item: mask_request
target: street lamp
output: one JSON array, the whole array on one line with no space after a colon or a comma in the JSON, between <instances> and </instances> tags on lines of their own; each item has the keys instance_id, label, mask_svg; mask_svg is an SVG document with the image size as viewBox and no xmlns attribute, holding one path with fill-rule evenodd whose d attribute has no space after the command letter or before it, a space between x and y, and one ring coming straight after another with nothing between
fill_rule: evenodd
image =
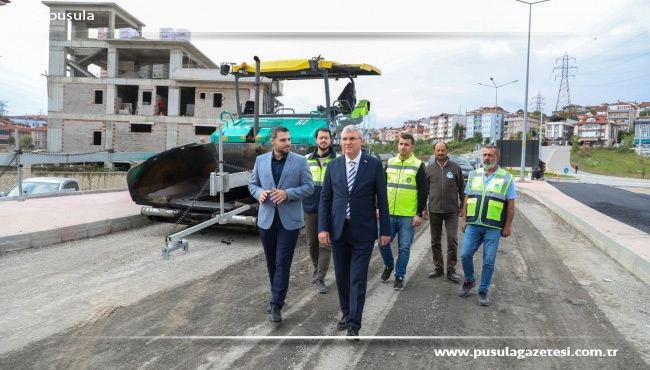
<instances>
[{"instance_id":1,"label":"street lamp","mask_svg":"<svg viewBox=\"0 0 650 370\"><path fill-rule=\"evenodd\" d=\"M519 80L515 80L501 85L497 85L494 80L493 77L489 77L493 85L489 85L481 83L477 83L480 85L492 88L496 89L495 90L495 126L496 124L496 120L498 104L498 88L517 82Z\"/></svg>"},{"instance_id":2,"label":"street lamp","mask_svg":"<svg viewBox=\"0 0 650 370\"><path fill-rule=\"evenodd\" d=\"M529 74L530 46L531 19L532 17L532 6L539 3L550 1L551 0L542 0L531 2L526 1L522 0L514 0L528 5L529 5L529 16L528 39L527 55L526 76L525 96L524 109L524 119L522 131L522 149L521 158L520 179L520 183L525 181L524 175L525 169L526 147L527 130L528 112L528 96Z\"/></svg>"}]
</instances>

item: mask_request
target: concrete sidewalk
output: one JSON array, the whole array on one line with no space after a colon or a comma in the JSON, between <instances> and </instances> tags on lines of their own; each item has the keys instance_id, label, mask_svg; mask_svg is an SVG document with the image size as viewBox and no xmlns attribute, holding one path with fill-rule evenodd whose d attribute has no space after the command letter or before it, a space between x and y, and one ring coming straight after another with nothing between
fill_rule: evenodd
<instances>
[{"instance_id":1,"label":"concrete sidewalk","mask_svg":"<svg viewBox=\"0 0 650 370\"><path fill-rule=\"evenodd\" d=\"M0 226L0 252L43 246L67 241L95 236L139 226L148 223L148 219L140 214L141 206L134 203L131 199L128 191L60 196L25 200L21 202L15 201L8 201L0 202L0 219L4 220Z\"/></svg>"},{"instance_id":2,"label":"concrete sidewalk","mask_svg":"<svg viewBox=\"0 0 650 370\"><path fill-rule=\"evenodd\" d=\"M585 235L595 244L629 271L650 286L650 236L644 232L607 216L566 195L553 186L544 181L529 181L524 183L517 183L516 186L518 191L535 199Z\"/></svg>"}]
</instances>

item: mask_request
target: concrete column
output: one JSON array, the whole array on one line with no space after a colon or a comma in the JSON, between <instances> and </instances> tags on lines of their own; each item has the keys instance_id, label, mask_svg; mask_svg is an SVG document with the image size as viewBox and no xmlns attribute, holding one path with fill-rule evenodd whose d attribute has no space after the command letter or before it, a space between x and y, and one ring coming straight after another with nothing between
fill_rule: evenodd
<instances>
[{"instance_id":1,"label":"concrete column","mask_svg":"<svg viewBox=\"0 0 650 370\"><path fill-rule=\"evenodd\" d=\"M114 11L111 11L110 10L108 19L109 23L108 27L109 29L108 39L114 39L115 29L115 15Z\"/></svg>"},{"instance_id":2,"label":"concrete column","mask_svg":"<svg viewBox=\"0 0 650 370\"><path fill-rule=\"evenodd\" d=\"M105 150L108 150L113 148L113 121L107 121L109 120L105 121L104 137L105 143L104 141L104 146ZM115 167L113 162L104 162L104 167L110 171L113 171Z\"/></svg>"},{"instance_id":3,"label":"concrete column","mask_svg":"<svg viewBox=\"0 0 650 370\"><path fill-rule=\"evenodd\" d=\"M180 91L179 87L170 86L169 89L167 107L168 110L167 113L168 116L179 116L180 100Z\"/></svg>"},{"instance_id":4,"label":"concrete column","mask_svg":"<svg viewBox=\"0 0 650 370\"><path fill-rule=\"evenodd\" d=\"M180 50L171 50L170 53L170 60L169 69L170 77L176 69L182 68L182 64L183 52Z\"/></svg>"},{"instance_id":5,"label":"concrete column","mask_svg":"<svg viewBox=\"0 0 650 370\"><path fill-rule=\"evenodd\" d=\"M106 89L105 104L105 113L108 114L115 114L116 112L115 102L116 94L116 86L112 84L108 84Z\"/></svg>"},{"instance_id":6,"label":"concrete column","mask_svg":"<svg viewBox=\"0 0 650 370\"><path fill-rule=\"evenodd\" d=\"M167 122L166 125L167 131L166 150L171 149L177 146L177 123L175 122Z\"/></svg>"},{"instance_id":7,"label":"concrete column","mask_svg":"<svg viewBox=\"0 0 650 370\"><path fill-rule=\"evenodd\" d=\"M62 120L60 119L48 118L47 137L47 150L51 152L62 152Z\"/></svg>"},{"instance_id":8,"label":"concrete column","mask_svg":"<svg viewBox=\"0 0 650 370\"><path fill-rule=\"evenodd\" d=\"M88 39L88 27L86 23L84 22L71 22L71 36L72 40Z\"/></svg>"},{"instance_id":9,"label":"concrete column","mask_svg":"<svg viewBox=\"0 0 650 370\"><path fill-rule=\"evenodd\" d=\"M48 75L53 76L60 77L65 76L65 57L66 59L65 51L63 47L54 47L50 46L49 56Z\"/></svg>"},{"instance_id":10,"label":"concrete column","mask_svg":"<svg viewBox=\"0 0 650 370\"><path fill-rule=\"evenodd\" d=\"M68 24L66 20L59 20L59 18L66 18L62 15L53 20L50 20L49 29L49 40L63 41L67 40ZM59 14L64 14L65 10L61 8L50 8L50 13Z\"/></svg>"},{"instance_id":11,"label":"concrete column","mask_svg":"<svg viewBox=\"0 0 650 370\"><path fill-rule=\"evenodd\" d=\"M114 78L118 76L119 60L119 54L118 50L114 47L108 47L107 74L107 78Z\"/></svg>"}]
</instances>

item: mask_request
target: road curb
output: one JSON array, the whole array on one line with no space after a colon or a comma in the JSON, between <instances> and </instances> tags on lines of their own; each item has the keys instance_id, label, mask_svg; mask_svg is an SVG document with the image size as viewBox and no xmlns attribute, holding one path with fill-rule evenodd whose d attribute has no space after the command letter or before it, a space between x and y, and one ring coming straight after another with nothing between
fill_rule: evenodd
<instances>
[{"instance_id":1,"label":"road curb","mask_svg":"<svg viewBox=\"0 0 650 370\"><path fill-rule=\"evenodd\" d=\"M0 237L0 252L7 252L25 249L35 247L41 247L63 242L98 236L142 226L152 222L144 215L132 215L128 216L86 223L55 228L48 230L30 232Z\"/></svg>"},{"instance_id":2,"label":"road curb","mask_svg":"<svg viewBox=\"0 0 650 370\"><path fill-rule=\"evenodd\" d=\"M613 238L610 234L593 226L588 222L578 217L566 209L566 204L562 206L540 194L520 186L518 191L534 199L553 212L570 225L580 231L590 240L602 250L619 263L626 269L648 285L650 285L650 259L629 248ZM610 219L612 224L620 223L626 237L642 238L647 237L646 233L611 218L593 209L600 217ZM589 208L581 203L565 195L568 198L582 206Z\"/></svg>"}]
</instances>

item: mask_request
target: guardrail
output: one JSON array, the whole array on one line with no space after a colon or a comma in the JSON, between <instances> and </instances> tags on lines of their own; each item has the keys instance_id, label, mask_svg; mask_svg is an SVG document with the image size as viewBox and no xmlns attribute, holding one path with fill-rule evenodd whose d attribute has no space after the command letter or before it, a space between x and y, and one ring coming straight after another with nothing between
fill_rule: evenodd
<instances>
[{"instance_id":1,"label":"guardrail","mask_svg":"<svg viewBox=\"0 0 650 370\"><path fill-rule=\"evenodd\" d=\"M59 153L45 152L20 154L20 165L31 164L60 164L73 163L96 162L137 162L144 161L158 152L111 152L104 151L100 152L74 153ZM16 161L14 160L15 152L8 152L6 153L0 153L0 166L15 166Z\"/></svg>"}]
</instances>

